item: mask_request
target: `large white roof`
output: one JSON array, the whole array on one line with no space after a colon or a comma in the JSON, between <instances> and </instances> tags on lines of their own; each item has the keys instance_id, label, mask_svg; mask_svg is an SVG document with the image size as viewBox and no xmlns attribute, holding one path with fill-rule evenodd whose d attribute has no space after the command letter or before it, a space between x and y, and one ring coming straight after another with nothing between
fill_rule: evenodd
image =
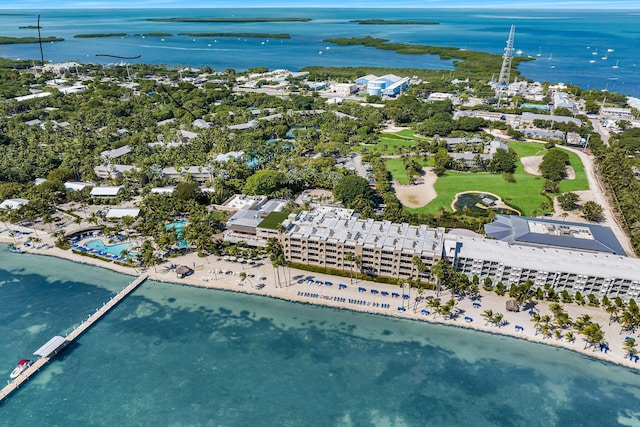
<instances>
[{"instance_id":1,"label":"large white roof","mask_svg":"<svg viewBox=\"0 0 640 427\"><path fill-rule=\"evenodd\" d=\"M8 209L15 210L20 208L28 203L29 201L25 199L19 198L16 198L12 199L7 199L0 203L0 208L4 209Z\"/></svg>"},{"instance_id":2,"label":"large white roof","mask_svg":"<svg viewBox=\"0 0 640 427\"><path fill-rule=\"evenodd\" d=\"M106 218L122 218L128 216L134 217L134 218L139 216L140 212L140 208L112 208L107 211Z\"/></svg>"},{"instance_id":3,"label":"large white roof","mask_svg":"<svg viewBox=\"0 0 640 427\"><path fill-rule=\"evenodd\" d=\"M93 187L90 193L91 196L116 196L123 187L121 186L102 186L98 187Z\"/></svg>"}]
</instances>

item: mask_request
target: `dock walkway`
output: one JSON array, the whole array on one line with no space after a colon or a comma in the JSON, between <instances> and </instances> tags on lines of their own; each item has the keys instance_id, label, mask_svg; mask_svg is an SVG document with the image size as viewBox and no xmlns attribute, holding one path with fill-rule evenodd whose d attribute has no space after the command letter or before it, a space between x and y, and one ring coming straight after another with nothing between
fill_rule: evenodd
<instances>
[{"instance_id":1,"label":"dock walkway","mask_svg":"<svg viewBox=\"0 0 640 427\"><path fill-rule=\"evenodd\" d=\"M66 345L71 343L92 326L114 307L145 281L149 277L146 275L142 275L138 277L101 307L65 337ZM41 357L21 374L6 386L0 390L0 402L7 398L13 391L17 390L20 386L34 375L45 365L50 361L52 357Z\"/></svg>"}]
</instances>

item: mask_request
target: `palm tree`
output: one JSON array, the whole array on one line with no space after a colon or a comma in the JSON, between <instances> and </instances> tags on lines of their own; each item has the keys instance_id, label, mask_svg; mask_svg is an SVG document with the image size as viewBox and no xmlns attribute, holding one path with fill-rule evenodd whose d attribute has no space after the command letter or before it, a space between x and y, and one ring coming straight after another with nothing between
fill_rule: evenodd
<instances>
[{"instance_id":1,"label":"palm tree","mask_svg":"<svg viewBox=\"0 0 640 427\"><path fill-rule=\"evenodd\" d=\"M625 339L624 343L624 347L623 347L627 355L632 355L637 353L636 346L637 348L637 344L636 340L632 339Z\"/></svg>"},{"instance_id":2,"label":"palm tree","mask_svg":"<svg viewBox=\"0 0 640 427\"><path fill-rule=\"evenodd\" d=\"M350 272L350 283L353 283L353 276L352 272L353 268L353 261L355 260L355 256L353 252L346 252L344 256L345 261L349 262Z\"/></svg>"},{"instance_id":3,"label":"palm tree","mask_svg":"<svg viewBox=\"0 0 640 427\"><path fill-rule=\"evenodd\" d=\"M492 319L494 314L492 309L486 309L481 315L482 317L486 319L487 323L491 323L491 319Z\"/></svg>"},{"instance_id":4,"label":"palm tree","mask_svg":"<svg viewBox=\"0 0 640 427\"><path fill-rule=\"evenodd\" d=\"M437 313L438 314L439 314L439 310L441 303L441 302L440 298L433 298L427 302L427 306L433 310L434 314L434 319Z\"/></svg>"},{"instance_id":5,"label":"palm tree","mask_svg":"<svg viewBox=\"0 0 640 427\"><path fill-rule=\"evenodd\" d=\"M573 332L571 331L569 331L565 333L564 337L567 342L572 343L575 341L575 337Z\"/></svg>"}]
</instances>

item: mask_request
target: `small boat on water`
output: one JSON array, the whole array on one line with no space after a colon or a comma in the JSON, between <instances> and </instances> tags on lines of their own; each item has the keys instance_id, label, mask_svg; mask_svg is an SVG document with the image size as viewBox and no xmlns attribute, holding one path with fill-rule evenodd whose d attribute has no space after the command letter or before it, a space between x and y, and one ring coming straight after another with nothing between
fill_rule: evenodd
<instances>
[{"instance_id":1,"label":"small boat on water","mask_svg":"<svg viewBox=\"0 0 640 427\"><path fill-rule=\"evenodd\" d=\"M11 372L10 377L11 378L13 379L17 377L22 373L29 367L31 366L31 361L27 359L21 359L17 364L16 368Z\"/></svg>"},{"instance_id":2,"label":"small boat on water","mask_svg":"<svg viewBox=\"0 0 640 427\"><path fill-rule=\"evenodd\" d=\"M8 247L8 251L11 253L23 253L23 249L15 245L16 244L11 243Z\"/></svg>"},{"instance_id":3,"label":"small boat on water","mask_svg":"<svg viewBox=\"0 0 640 427\"><path fill-rule=\"evenodd\" d=\"M617 60L615 65L611 67L614 69L618 69L619 68L618 61L619 60Z\"/></svg>"}]
</instances>

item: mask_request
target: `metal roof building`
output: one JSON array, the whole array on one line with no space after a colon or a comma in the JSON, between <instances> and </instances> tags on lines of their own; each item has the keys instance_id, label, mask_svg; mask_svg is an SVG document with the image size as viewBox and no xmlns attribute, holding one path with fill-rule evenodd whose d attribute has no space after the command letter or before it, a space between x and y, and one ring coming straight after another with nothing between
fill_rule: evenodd
<instances>
[{"instance_id":1,"label":"metal roof building","mask_svg":"<svg viewBox=\"0 0 640 427\"><path fill-rule=\"evenodd\" d=\"M55 336L46 343L34 352L34 354L43 357L50 357L58 352L68 344L64 337L60 336Z\"/></svg>"},{"instance_id":2,"label":"metal roof building","mask_svg":"<svg viewBox=\"0 0 640 427\"><path fill-rule=\"evenodd\" d=\"M558 247L585 251L604 252L625 256L625 252L610 228L592 224L586 224L545 219L503 215L496 215L496 219L492 222L485 225L485 232L487 236L512 244L547 247Z\"/></svg>"}]
</instances>

